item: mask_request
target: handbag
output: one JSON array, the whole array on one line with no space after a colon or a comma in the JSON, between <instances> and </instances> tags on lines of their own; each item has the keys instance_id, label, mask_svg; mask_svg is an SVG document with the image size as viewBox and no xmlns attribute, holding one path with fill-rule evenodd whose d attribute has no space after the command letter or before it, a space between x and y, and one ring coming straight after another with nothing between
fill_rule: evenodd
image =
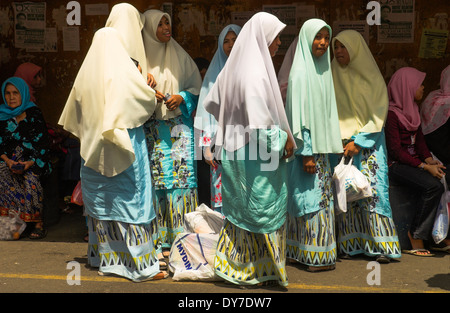
<instances>
[{"instance_id":1,"label":"handbag","mask_svg":"<svg viewBox=\"0 0 450 313\"><path fill-rule=\"evenodd\" d=\"M447 185L445 175L441 180L444 186L444 192L441 197L439 205L437 210L432 232L432 237L436 244L440 243L440 242L446 238L448 233L449 227L450 205L450 192Z\"/></svg>"},{"instance_id":2,"label":"handbag","mask_svg":"<svg viewBox=\"0 0 450 313\"><path fill-rule=\"evenodd\" d=\"M370 183L366 176L352 164L353 160L353 156L346 165L345 162L345 157L342 157L340 163L334 168L333 180L335 184L337 203L336 201L337 214L347 212L347 203L355 201L372 196L372 191Z\"/></svg>"},{"instance_id":3,"label":"handbag","mask_svg":"<svg viewBox=\"0 0 450 313\"><path fill-rule=\"evenodd\" d=\"M82 206L84 205L82 194L81 183L79 180L73 191L71 198L71 203L73 203L77 205Z\"/></svg>"}]
</instances>

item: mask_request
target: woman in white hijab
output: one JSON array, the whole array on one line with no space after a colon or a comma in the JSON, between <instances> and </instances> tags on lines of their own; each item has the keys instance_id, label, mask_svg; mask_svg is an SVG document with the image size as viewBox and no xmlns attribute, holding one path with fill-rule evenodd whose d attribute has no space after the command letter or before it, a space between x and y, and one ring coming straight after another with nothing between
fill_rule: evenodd
<instances>
[{"instance_id":1,"label":"woman in white hijab","mask_svg":"<svg viewBox=\"0 0 450 313\"><path fill-rule=\"evenodd\" d=\"M143 36L147 62L147 71L154 77L157 102L154 114L144 127L148 144L153 182L156 192L156 197L159 232L161 237L163 249L169 251L176 236L184 230L184 215L195 210L198 201L196 163L194 153L194 131L192 114L196 108L202 80L197 65L181 46L171 36L171 20L169 14L156 10L149 10L144 13L145 21ZM164 255L168 255L168 251L163 251Z\"/></svg>"},{"instance_id":2,"label":"woman in white hijab","mask_svg":"<svg viewBox=\"0 0 450 313\"><path fill-rule=\"evenodd\" d=\"M231 54L204 102L205 109L214 116L218 123L218 129L215 137L216 157L222 160L222 212L227 219L221 231L214 264L216 274L226 280L239 285L255 285L273 282L285 287L288 283L285 267L285 247L286 243L285 230L287 193L285 163L280 160L284 151L289 158L293 150L293 139L289 127L272 59L281 43L278 35L286 26L270 13L261 12L254 15L243 27L236 41ZM270 145L270 153L267 152Z\"/></svg>"},{"instance_id":3,"label":"woman in white hijab","mask_svg":"<svg viewBox=\"0 0 450 313\"><path fill-rule=\"evenodd\" d=\"M143 25L138 11L130 4L119 4L113 7L105 27L95 33L91 46L78 73L59 122L64 128L80 139L82 160L81 179L84 207L88 217L89 240L88 249L88 261L91 266L99 268L99 274L116 274L137 282L150 279L158 279L167 277L167 273L160 272L156 247L154 243L157 239L156 215L153 206L151 176L143 124L153 113L155 106L155 93L146 83L146 73L140 73L132 59L136 60L140 64L145 64L141 30Z\"/></svg>"}]
</instances>

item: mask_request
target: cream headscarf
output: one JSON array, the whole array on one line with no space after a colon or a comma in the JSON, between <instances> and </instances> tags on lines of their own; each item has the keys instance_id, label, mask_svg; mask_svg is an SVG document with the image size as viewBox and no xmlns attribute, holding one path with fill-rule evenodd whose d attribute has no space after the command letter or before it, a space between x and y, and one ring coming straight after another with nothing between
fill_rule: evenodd
<instances>
[{"instance_id":1,"label":"cream headscarf","mask_svg":"<svg viewBox=\"0 0 450 313\"><path fill-rule=\"evenodd\" d=\"M254 15L243 27L234 45L231 53L224 67L218 76L216 81L203 103L207 112L211 113L218 122L218 127L215 145L221 147L228 151L234 151L246 145L249 140L247 133L227 131L227 125L242 127L243 130L250 129L267 128L273 126L278 126L287 133L289 137L293 139L288 123L272 59L268 47L286 25L273 15L263 12Z\"/></svg>"},{"instance_id":2,"label":"cream headscarf","mask_svg":"<svg viewBox=\"0 0 450 313\"><path fill-rule=\"evenodd\" d=\"M349 139L353 136L361 132L372 133L380 132L384 125L388 110L389 102L386 84L374 58L373 57L363 37L356 30L344 30L332 39L332 47L334 52L334 44L337 39L346 47L350 57L350 63L345 66L340 65L334 57L332 63L332 70L340 125L341 135L343 139Z\"/></svg>"},{"instance_id":3,"label":"cream headscarf","mask_svg":"<svg viewBox=\"0 0 450 313\"><path fill-rule=\"evenodd\" d=\"M172 38L166 43L162 43L156 36L158 25L164 15L172 25L171 20L168 14L158 10L149 10L144 12L145 22L143 33L143 37L147 61L147 65L148 73L152 74L157 84L155 89L166 95L167 93L171 95L177 94L181 91L186 91L198 96L202 84L202 80L197 66L193 60L185 50ZM181 110L178 108L173 111L168 110L165 104L161 102L157 104L156 110L156 118L160 120L166 120L177 116L181 114Z\"/></svg>"},{"instance_id":4,"label":"cream headscarf","mask_svg":"<svg viewBox=\"0 0 450 313\"><path fill-rule=\"evenodd\" d=\"M155 108L155 92L146 84L146 80L136 67L130 57L132 53L137 52L133 58L140 54L137 48L142 41L140 23L135 23L125 11L137 10L130 6L114 6L110 15L118 19L126 19L129 23L116 23L112 21L110 25L134 25L139 26L127 35L122 27L119 32L116 28L108 27L102 28L95 33L91 46L78 73L62 114L58 123L81 140L81 156L85 162L85 166L91 168L104 176L111 177L121 173L134 162L135 156L127 129L139 127L148 120ZM116 14L115 10L121 10L121 14ZM126 47L130 47L133 51L128 51Z\"/></svg>"}]
</instances>

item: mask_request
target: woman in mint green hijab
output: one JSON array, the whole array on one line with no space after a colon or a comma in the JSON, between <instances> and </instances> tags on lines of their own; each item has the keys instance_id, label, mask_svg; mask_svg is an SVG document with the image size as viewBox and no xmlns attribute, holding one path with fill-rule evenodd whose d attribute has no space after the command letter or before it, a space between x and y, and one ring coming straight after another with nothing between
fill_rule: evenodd
<instances>
[{"instance_id":1,"label":"woman in mint green hijab","mask_svg":"<svg viewBox=\"0 0 450 313\"><path fill-rule=\"evenodd\" d=\"M286 101L286 109L288 120L298 148L295 152L295 158L288 163L289 181L287 247L287 257L306 265L310 271L330 270L335 268L336 254L332 183L332 172L329 160L329 155L335 153L342 153L343 149L341 140L334 89L330 64L329 45L331 34L331 28L323 21L319 19L310 19L304 23L300 31L297 47L289 77Z\"/></svg>"}]
</instances>

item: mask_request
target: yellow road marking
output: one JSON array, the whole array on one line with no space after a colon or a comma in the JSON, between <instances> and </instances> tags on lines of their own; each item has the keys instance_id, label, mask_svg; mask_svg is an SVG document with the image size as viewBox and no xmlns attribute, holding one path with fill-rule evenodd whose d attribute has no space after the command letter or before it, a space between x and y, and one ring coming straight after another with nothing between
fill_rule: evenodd
<instances>
[{"instance_id":1,"label":"yellow road marking","mask_svg":"<svg viewBox=\"0 0 450 313\"><path fill-rule=\"evenodd\" d=\"M394 288L383 288L378 286L368 287L354 286L336 285L332 286L326 285L311 285L295 283L289 283L287 290L315 290L323 292L325 291L348 292L371 292L404 293L419 292L411 290ZM48 275L26 274L22 274L0 273L0 278L25 279L55 280L67 281L67 276L61 275ZM100 276L88 277L84 276L79 280L82 282L123 282L130 283L130 280L124 278L107 276ZM206 282L180 282L160 280L153 281L149 280L142 283L174 284L173 283L184 285L194 285L198 286L201 285L210 286L210 283ZM441 291L421 291L425 293L441 293Z\"/></svg>"}]
</instances>

